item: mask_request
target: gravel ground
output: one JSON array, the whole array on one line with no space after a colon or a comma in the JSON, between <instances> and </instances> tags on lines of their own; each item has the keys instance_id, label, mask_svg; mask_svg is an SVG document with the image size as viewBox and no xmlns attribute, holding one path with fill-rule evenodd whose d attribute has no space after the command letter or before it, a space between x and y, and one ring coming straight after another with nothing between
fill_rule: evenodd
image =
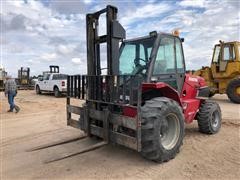
<instances>
[{"instance_id":1,"label":"gravel ground","mask_svg":"<svg viewBox=\"0 0 240 180\"><path fill-rule=\"evenodd\" d=\"M84 133L71 127L66 127L66 117L65 98L55 98L49 95L35 95L35 91L20 91L15 102L22 108L18 114L6 112L8 108L7 99L1 94L0 114L1 120L1 175L0 179L94 179L197 179L240 179L240 105L232 104L225 95L217 95L212 98L220 104L222 110L223 118L222 128L218 134L209 136L198 132L198 127L196 122L186 126L186 134L184 139L184 143L179 154L172 160L166 163L158 164L145 160L136 152L123 147L118 146L108 145L94 151L79 155L59 161L47 164L44 162L50 159L60 157L67 153L74 152L91 144L95 143L95 140L87 139L73 142L37 151L27 152L30 149L43 144L79 137Z\"/></svg>"}]
</instances>

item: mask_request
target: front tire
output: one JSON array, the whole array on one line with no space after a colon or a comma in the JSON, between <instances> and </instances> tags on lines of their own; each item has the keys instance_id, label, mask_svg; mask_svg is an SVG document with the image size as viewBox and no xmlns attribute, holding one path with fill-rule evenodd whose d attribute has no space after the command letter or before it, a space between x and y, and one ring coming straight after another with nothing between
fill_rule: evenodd
<instances>
[{"instance_id":1,"label":"front tire","mask_svg":"<svg viewBox=\"0 0 240 180\"><path fill-rule=\"evenodd\" d=\"M61 95L60 91L59 91L58 87L55 87L54 90L54 96L56 97L60 97Z\"/></svg>"},{"instance_id":2,"label":"front tire","mask_svg":"<svg viewBox=\"0 0 240 180\"><path fill-rule=\"evenodd\" d=\"M231 101L235 103L240 104L240 78L236 78L236 79L231 80L229 84L228 85L226 92L228 96L228 97Z\"/></svg>"},{"instance_id":3,"label":"front tire","mask_svg":"<svg viewBox=\"0 0 240 180\"><path fill-rule=\"evenodd\" d=\"M201 132L207 134L214 134L218 132L221 127L221 121L222 119L221 114L221 110L219 106L216 102L210 101L203 101L201 105L198 113L196 118L198 122L199 130Z\"/></svg>"},{"instance_id":4,"label":"front tire","mask_svg":"<svg viewBox=\"0 0 240 180\"><path fill-rule=\"evenodd\" d=\"M148 101L146 101L145 105L141 109L141 116L142 120L141 133L142 149L141 154L144 158L155 161L160 163L169 161L169 160L174 158L179 151L183 141L184 133L184 117L181 109L178 103L168 98L162 97L157 97L159 98L154 98Z\"/></svg>"},{"instance_id":5,"label":"front tire","mask_svg":"<svg viewBox=\"0 0 240 180\"><path fill-rule=\"evenodd\" d=\"M41 91L39 86L37 84L36 89L36 94L41 94Z\"/></svg>"}]
</instances>

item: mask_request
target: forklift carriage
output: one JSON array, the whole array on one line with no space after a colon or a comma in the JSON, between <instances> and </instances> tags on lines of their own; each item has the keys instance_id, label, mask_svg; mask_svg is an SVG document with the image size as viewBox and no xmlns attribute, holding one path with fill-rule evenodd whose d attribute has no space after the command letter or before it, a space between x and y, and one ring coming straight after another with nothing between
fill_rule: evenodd
<instances>
[{"instance_id":1,"label":"forklift carriage","mask_svg":"<svg viewBox=\"0 0 240 180\"><path fill-rule=\"evenodd\" d=\"M141 150L141 120L139 111L141 106L141 82L138 76L119 75L113 76L109 75L103 76L86 76L77 75L73 76L68 76L67 99L67 124L74 127L79 128L86 132L89 136L94 135L103 138L105 141L120 144L139 151ZM86 103L81 107L74 106L70 105L70 97L74 97L80 99L86 99ZM80 121L71 119L71 113L80 114ZM91 86L94 88L89 88L89 84L98 84L98 86ZM86 94L86 90L91 94ZM91 89L91 92L88 90Z\"/></svg>"}]
</instances>

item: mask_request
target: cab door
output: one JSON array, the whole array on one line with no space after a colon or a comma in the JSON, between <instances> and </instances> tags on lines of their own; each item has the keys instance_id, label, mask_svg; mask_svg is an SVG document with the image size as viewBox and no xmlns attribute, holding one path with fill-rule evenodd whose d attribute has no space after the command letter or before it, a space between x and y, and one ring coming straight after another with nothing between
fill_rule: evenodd
<instances>
[{"instance_id":1,"label":"cab door","mask_svg":"<svg viewBox=\"0 0 240 180\"><path fill-rule=\"evenodd\" d=\"M182 48L181 41L178 37L165 35L161 38L160 43L160 45L159 45L155 60L151 79L158 82L164 82L168 84L178 91L180 93L182 89L183 84L185 75L185 69L183 53Z\"/></svg>"},{"instance_id":2,"label":"cab door","mask_svg":"<svg viewBox=\"0 0 240 180\"><path fill-rule=\"evenodd\" d=\"M185 62L183 50L182 43L180 39L176 37L175 38L175 59L176 73L178 88L178 92L181 92L184 82L185 78L185 71L186 73L185 66Z\"/></svg>"},{"instance_id":3,"label":"cab door","mask_svg":"<svg viewBox=\"0 0 240 180\"><path fill-rule=\"evenodd\" d=\"M227 65L232 62L236 59L234 48L234 44L228 43L229 44L224 44L222 47L222 57L223 57L220 62L220 64L219 71L222 72L226 72L227 68Z\"/></svg>"},{"instance_id":4,"label":"cab door","mask_svg":"<svg viewBox=\"0 0 240 180\"><path fill-rule=\"evenodd\" d=\"M43 90L47 91L48 90L48 86L50 74L45 74L43 78L41 90Z\"/></svg>"}]
</instances>

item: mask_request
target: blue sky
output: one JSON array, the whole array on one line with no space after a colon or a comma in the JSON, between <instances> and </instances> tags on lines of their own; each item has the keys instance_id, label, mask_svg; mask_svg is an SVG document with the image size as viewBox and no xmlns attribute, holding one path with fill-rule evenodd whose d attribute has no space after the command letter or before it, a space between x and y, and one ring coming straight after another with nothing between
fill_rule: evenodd
<instances>
[{"instance_id":1,"label":"blue sky","mask_svg":"<svg viewBox=\"0 0 240 180\"><path fill-rule=\"evenodd\" d=\"M85 0L44 0L40 1L26 0L0 0L1 4L1 12L0 16L1 26L1 35L0 39L1 49L1 65L13 76L17 76L17 70L22 66L31 68L31 75L37 75L48 69L48 66L52 64L60 66L60 71L65 73L74 74L81 74L86 73L86 55L85 14L104 8L108 3L119 8L118 19L127 31L127 38L131 38L139 36L143 36L154 30L165 32L170 32L174 29L180 29L181 34L180 36L185 38L184 48L186 63L188 69L196 69L209 64L211 60L213 45L220 40L229 41L240 40L240 1L236 0L223 1L225 0L214 0L210 1L202 0L164 1L152 0L132 1L128 0L115 1L107 0L103 1ZM104 26L101 26L101 33L104 33Z\"/></svg>"}]
</instances>

